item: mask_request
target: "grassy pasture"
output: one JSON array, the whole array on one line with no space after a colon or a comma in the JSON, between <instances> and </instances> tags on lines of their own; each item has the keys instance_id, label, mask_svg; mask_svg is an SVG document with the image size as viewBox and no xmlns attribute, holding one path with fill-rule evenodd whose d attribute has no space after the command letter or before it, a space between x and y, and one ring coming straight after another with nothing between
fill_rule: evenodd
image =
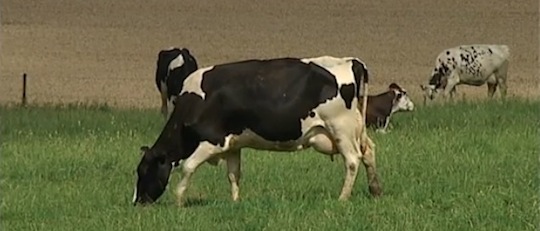
<instances>
[{"instance_id":1,"label":"grassy pasture","mask_svg":"<svg viewBox=\"0 0 540 231\"><path fill-rule=\"evenodd\" d=\"M141 109L112 109L105 106L74 107L1 107L1 177L0 218L3 230L491 230L536 230L538 223L538 136L540 103L536 101L510 100L506 102L464 102L443 106L418 107L414 113L400 114L394 118L394 129L386 135L370 133L377 146L378 172L382 180L385 196L375 201L368 196L364 168L359 173L351 201L340 203L337 199L342 184L344 171L340 157L331 162L329 158L309 150L292 154L244 150L240 203L233 203L229 198L229 186L224 165L215 167L205 164L197 172L187 193L189 208L175 207L172 190L179 178L179 172L175 172L168 190L155 206L133 207L130 203L140 145L152 145L164 123L157 110Z\"/></svg>"}]
</instances>

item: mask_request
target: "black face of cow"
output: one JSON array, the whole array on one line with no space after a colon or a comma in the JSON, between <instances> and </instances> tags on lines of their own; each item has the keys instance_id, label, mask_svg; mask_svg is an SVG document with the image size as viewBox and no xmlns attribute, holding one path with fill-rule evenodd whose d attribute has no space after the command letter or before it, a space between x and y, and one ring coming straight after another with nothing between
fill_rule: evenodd
<instances>
[{"instance_id":1,"label":"black face of cow","mask_svg":"<svg viewBox=\"0 0 540 231\"><path fill-rule=\"evenodd\" d=\"M140 148L143 154L143 156L137 168L137 173L138 177L133 198L134 206L138 203L142 204L153 203L162 195L166 188L172 168L172 164L166 160L165 155L158 155L152 150L145 146Z\"/></svg>"}]
</instances>

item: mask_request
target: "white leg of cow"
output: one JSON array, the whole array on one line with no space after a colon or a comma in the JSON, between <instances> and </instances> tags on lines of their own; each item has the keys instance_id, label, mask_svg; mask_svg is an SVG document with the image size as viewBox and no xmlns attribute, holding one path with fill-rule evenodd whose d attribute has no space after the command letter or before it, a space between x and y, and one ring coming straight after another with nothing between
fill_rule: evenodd
<instances>
[{"instance_id":1,"label":"white leg of cow","mask_svg":"<svg viewBox=\"0 0 540 231\"><path fill-rule=\"evenodd\" d=\"M342 154L346 172L343 186L338 200L346 201L350 198L355 182L362 153L360 152L358 126L363 125L357 119L359 113L355 113L356 116L345 116L336 120L331 122L330 127L331 132L335 138L338 151Z\"/></svg>"},{"instance_id":2,"label":"white leg of cow","mask_svg":"<svg viewBox=\"0 0 540 231\"><path fill-rule=\"evenodd\" d=\"M505 99L507 94L507 88L506 79L500 78L498 84L500 94L502 99Z\"/></svg>"},{"instance_id":3,"label":"white leg of cow","mask_svg":"<svg viewBox=\"0 0 540 231\"><path fill-rule=\"evenodd\" d=\"M363 154L362 157L362 161L366 170L367 177L369 188L370 194L376 197L381 195L382 191L376 171L375 150L375 146L373 142L366 134L362 139L361 150Z\"/></svg>"},{"instance_id":4,"label":"white leg of cow","mask_svg":"<svg viewBox=\"0 0 540 231\"><path fill-rule=\"evenodd\" d=\"M454 71L448 78L447 83L443 92L443 99L444 97L446 102L448 100L446 96L450 96L450 100L453 100L456 86L459 82L459 77Z\"/></svg>"},{"instance_id":5,"label":"white leg of cow","mask_svg":"<svg viewBox=\"0 0 540 231\"><path fill-rule=\"evenodd\" d=\"M228 171L228 179L231 185L231 196L233 201L238 201L239 199L239 183L241 176L241 154L240 150L236 151L233 151L229 154L228 154L226 158Z\"/></svg>"},{"instance_id":6,"label":"white leg of cow","mask_svg":"<svg viewBox=\"0 0 540 231\"><path fill-rule=\"evenodd\" d=\"M390 119L389 115L388 117L384 117L386 118L384 119L382 128L377 129L376 132L380 133L385 134L388 132L388 127Z\"/></svg>"},{"instance_id":7,"label":"white leg of cow","mask_svg":"<svg viewBox=\"0 0 540 231\"><path fill-rule=\"evenodd\" d=\"M217 147L208 142L204 141L206 142L201 142L197 148L194 152L190 157L183 161L183 169L182 167L183 174L182 178L176 189L176 194L177 204L182 207L183 201L183 196L188 186L191 177L198 167L207 160L213 156L221 152L220 148Z\"/></svg>"},{"instance_id":8,"label":"white leg of cow","mask_svg":"<svg viewBox=\"0 0 540 231\"><path fill-rule=\"evenodd\" d=\"M350 198L354 185L358 171L359 164L359 160L356 153L354 153L354 149L350 142L346 141L342 141L337 145L339 150L340 148L343 152L342 154L344 158L344 162L346 170L346 173L343 187L338 200L347 200Z\"/></svg>"},{"instance_id":9,"label":"white leg of cow","mask_svg":"<svg viewBox=\"0 0 540 231\"><path fill-rule=\"evenodd\" d=\"M506 85L508 66L508 61L507 59L495 73L499 89L500 93L502 99L505 99L507 94L507 83Z\"/></svg>"}]
</instances>

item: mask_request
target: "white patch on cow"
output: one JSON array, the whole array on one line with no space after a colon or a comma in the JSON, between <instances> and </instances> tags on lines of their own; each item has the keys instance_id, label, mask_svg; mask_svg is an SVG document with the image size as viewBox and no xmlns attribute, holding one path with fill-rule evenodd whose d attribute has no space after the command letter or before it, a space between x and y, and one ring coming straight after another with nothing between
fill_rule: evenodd
<instances>
[{"instance_id":1,"label":"white patch on cow","mask_svg":"<svg viewBox=\"0 0 540 231\"><path fill-rule=\"evenodd\" d=\"M134 191L132 199L132 203L135 203L137 198L137 187L135 184L134 189Z\"/></svg>"},{"instance_id":2,"label":"white patch on cow","mask_svg":"<svg viewBox=\"0 0 540 231\"><path fill-rule=\"evenodd\" d=\"M335 66L339 66L343 64L351 61L355 59L361 62L362 63L361 61L356 58L352 57L341 57L341 58L330 56L322 56L318 57L306 58L301 59L302 62L307 63L312 62L320 66L327 68L331 68Z\"/></svg>"},{"instance_id":3,"label":"white patch on cow","mask_svg":"<svg viewBox=\"0 0 540 231\"><path fill-rule=\"evenodd\" d=\"M320 56L322 57L308 58L301 59L302 62L307 63L312 62L324 68L335 76L340 78L336 78L339 86L344 84L348 84L355 83L354 74L352 71L352 61L355 60L362 64L367 71L367 67L362 60L354 57L341 57L341 58L330 56Z\"/></svg>"},{"instance_id":4,"label":"white patch on cow","mask_svg":"<svg viewBox=\"0 0 540 231\"><path fill-rule=\"evenodd\" d=\"M174 59L170 62L169 66L169 70L172 70L183 65L184 65L185 62L183 57L181 54L179 55Z\"/></svg>"},{"instance_id":5,"label":"white patch on cow","mask_svg":"<svg viewBox=\"0 0 540 231\"><path fill-rule=\"evenodd\" d=\"M204 99L205 98L205 94L203 91L201 86L203 74L208 71L212 70L215 66L210 66L208 67L200 68L191 74L184 80L183 87L179 95L181 95L184 93L194 93L200 96Z\"/></svg>"}]
</instances>

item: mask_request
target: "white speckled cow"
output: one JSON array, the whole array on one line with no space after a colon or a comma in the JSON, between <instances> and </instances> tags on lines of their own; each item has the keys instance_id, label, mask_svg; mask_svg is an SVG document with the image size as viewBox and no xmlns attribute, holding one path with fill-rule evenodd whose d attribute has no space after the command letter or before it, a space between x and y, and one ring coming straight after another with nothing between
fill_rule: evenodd
<instances>
[{"instance_id":1,"label":"white speckled cow","mask_svg":"<svg viewBox=\"0 0 540 231\"><path fill-rule=\"evenodd\" d=\"M424 92L424 102L427 98L433 100L436 92L441 91L444 99L449 94L452 99L454 95L456 86L462 84L476 86L480 86L487 83L488 87L488 97L493 97L497 87L499 87L501 98L505 98L507 90L506 79L507 81L508 59L510 54L509 47L504 45L473 44L475 45L463 45L447 49L443 51L437 56L435 66L430 78L428 86L419 85Z\"/></svg>"}]
</instances>

